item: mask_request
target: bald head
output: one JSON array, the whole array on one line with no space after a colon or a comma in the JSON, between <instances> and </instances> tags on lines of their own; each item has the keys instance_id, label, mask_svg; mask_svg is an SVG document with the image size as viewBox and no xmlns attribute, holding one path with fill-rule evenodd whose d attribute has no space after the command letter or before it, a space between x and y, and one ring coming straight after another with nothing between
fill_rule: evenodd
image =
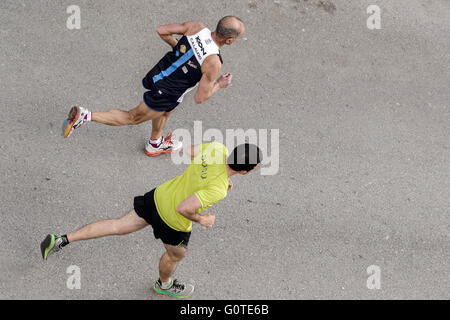
<instances>
[{"instance_id":1,"label":"bald head","mask_svg":"<svg viewBox=\"0 0 450 320\"><path fill-rule=\"evenodd\" d=\"M221 19L218 24L216 30L217 35L218 35L222 38L226 39L227 38L237 38L244 30L244 24L242 20L234 16L226 16Z\"/></svg>"}]
</instances>

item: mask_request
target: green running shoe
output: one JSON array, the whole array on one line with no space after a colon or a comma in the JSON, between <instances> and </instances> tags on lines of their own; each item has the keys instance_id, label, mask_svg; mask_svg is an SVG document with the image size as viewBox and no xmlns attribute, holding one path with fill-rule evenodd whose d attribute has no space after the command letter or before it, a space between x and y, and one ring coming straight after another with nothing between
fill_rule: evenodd
<instances>
[{"instance_id":1,"label":"green running shoe","mask_svg":"<svg viewBox=\"0 0 450 320\"><path fill-rule=\"evenodd\" d=\"M51 234L50 234L46 236L46 237L41 243L41 250L42 256L44 260L47 260L48 254L60 251L62 249L64 242L64 240L59 236Z\"/></svg>"},{"instance_id":2,"label":"green running shoe","mask_svg":"<svg viewBox=\"0 0 450 320\"><path fill-rule=\"evenodd\" d=\"M194 285L190 284L180 283L177 279L173 280L171 284L168 288L164 289L160 280L158 279L155 283L153 288L157 293L162 294L169 295L181 299L190 297L193 294L194 290Z\"/></svg>"}]
</instances>

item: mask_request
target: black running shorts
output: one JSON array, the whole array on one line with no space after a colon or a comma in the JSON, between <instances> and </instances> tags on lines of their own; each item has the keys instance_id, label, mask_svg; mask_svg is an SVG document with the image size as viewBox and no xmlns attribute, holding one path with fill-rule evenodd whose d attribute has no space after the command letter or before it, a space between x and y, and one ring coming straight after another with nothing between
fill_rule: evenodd
<instances>
[{"instance_id":1,"label":"black running shorts","mask_svg":"<svg viewBox=\"0 0 450 320\"><path fill-rule=\"evenodd\" d=\"M154 92L156 91L151 90L144 93L143 98L143 100L148 107L153 110L159 112L169 112L173 110L177 107L179 103L176 100L176 99L170 96L163 93L160 94L159 91Z\"/></svg>"},{"instance_id":2,"label":"black running shorts","mask_svg":"<svg viewBox=\"0 0 450 320\"><path fill-rule=\"evenodd\" d=\"M172 95L167 94L167 93L162 91L155 87L147 84L143 79L143 85L148 91L144 93L143 98L144 103L151 109L158 112L169 112L173 110L179 105L178 98Z\"/></svg>"},{"instance_id":3,"label":"black running shorts","mask_svg":"<svg viewBox=\"0 0 450 320\"><path fill-rule=\"evenodd\" d=\"M161 239L163 243L175 246L179 246L181 245L187 248L191 232L181 232L173 229L166 224L161 218L157 210L154 199L154 195L155 189L147 193L143 196L138 196L134 198L134 209L138 216L144 219L148 223L152 226L154 235L156 239Z\"/></svg>"}]
</instances>

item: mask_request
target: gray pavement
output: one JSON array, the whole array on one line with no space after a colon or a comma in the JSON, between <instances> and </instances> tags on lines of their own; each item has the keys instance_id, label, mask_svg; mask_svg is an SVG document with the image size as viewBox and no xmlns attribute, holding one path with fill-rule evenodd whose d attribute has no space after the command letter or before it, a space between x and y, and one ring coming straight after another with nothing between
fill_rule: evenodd
<instances>
[{"instance_id":1,"label":"gray pavement","mask_svg":"<svg viewBox=\"0 0 450 320\"><path fill-rule=\"evenodd\" d=\"M151 124L120 128L89 124L74 133L67 141L61 137L61 124L71 106L78 104L100 112L114 107L128 109L138 104L144 91L139 82L156 61L170 48L159 39L154 29L161 24L201 19L213 30L219 18L230 13L240 16L247 24L244 39L222 50L225 62L223 70L233 73L233 85L202 105L195 104L191 93L170 118L165 131L183 128L193 131L194 120L202 121L203 129L280 129L279 173L265 177L258 173L234 179L234 189L225 200L208 211L217 215L215 227L207 230L195 225L187 258L178 266L177 276L196 281L196 299L450 299L450 191L450 0L393 0L167 1L159 0L87 1L1 0L0 5L0 79L1 133L0 299L166 299L151 292L163 248L149 229L124 237L105 238L71 245L65 251L42 262L38 244L48 232L65 233L95 220L119 217L132 208L132 199L182 172L187 165L174 165L168 155L150 159L142 152ZM78 5L81 10L81 30L67 30L67 6ZM367 29L367 6L374 4L381 8L381 30ZM81 268L81 289L68 290L66 269L73 264ZM381 289L369 290L367 267L374 265L381 271Z\"/></svg>"}]
</instances>

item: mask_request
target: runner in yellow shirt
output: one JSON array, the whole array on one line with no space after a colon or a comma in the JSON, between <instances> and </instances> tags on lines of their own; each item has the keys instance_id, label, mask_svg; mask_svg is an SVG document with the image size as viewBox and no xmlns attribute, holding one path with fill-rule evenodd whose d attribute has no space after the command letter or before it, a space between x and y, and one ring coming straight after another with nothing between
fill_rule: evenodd
<instances>
[{"instance_id":1,"label":"runner in yellow shirt","mask_svg":"<svg viewBox=\"0 0 450 320\"><path fill-rule=\"evenodd\" d=\"M178 205L185 199L192 195L200 202L201 206L197 213L199 213L214 204L222 200L226 197L229 184L226 162L228 151L224 145L216 142L201 145L193 151L196 155L193 159L192 163L183 174L157 187L155 191L155 203L158 211L162 219L168 226L177 231L184 232L190 232L192 228L192 220L177 211Z\"/></svg>"},{"instance_id":2,"label":"runner in yellow shirt","mask_svg":"<svg viewBox=\"0 0 450 320\"><path fill-rule=\"evenodd\" d=\"M159 278L154 285L154 290L159 293L181 298L189 297L194 291L194 285L171 278L178 264L187 255L187 248L192 228L192 221L211 228L215 221L215 216L210 214L199 214L214 204L224 199L233 186L230 177L236 174L244 175L253 170L262 160L261 150L257 146L250 144L244 144L235 148L229 157L227 147L220 143L214 142L190 147L190 154L192 162L183 174L171 180L166 182L142 196L134 197L134 209L119 219L97 221L69 234L60 236L53 234L48 234L41 244L42 258L47 259L48 254L59 251L68 244L72 242L97 238L112 235L125 235L142 229L151 224L156 239L161 239L166 249L159 262Z\"/></svg>"}]
</instances>

